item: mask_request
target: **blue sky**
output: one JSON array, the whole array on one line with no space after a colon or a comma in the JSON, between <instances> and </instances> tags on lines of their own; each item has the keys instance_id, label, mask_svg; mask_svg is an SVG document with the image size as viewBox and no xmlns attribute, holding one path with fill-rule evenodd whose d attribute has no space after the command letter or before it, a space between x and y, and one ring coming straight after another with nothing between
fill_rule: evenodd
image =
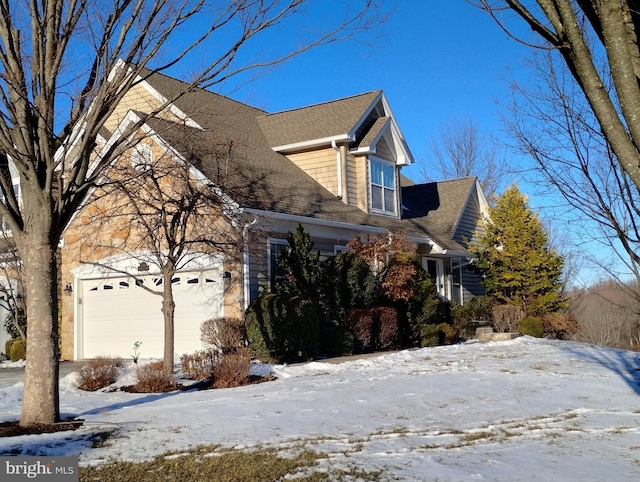
<instances>
[{"instance_id":1,"label":"blue sky","mask_svg":"<svg viewBox=\"0 0 640 482\"><path fill-rule=\"evenodd\" d=\"M400 0L395 3L395 14L380 29L385 38L372 47L354 42L335 44L306 53L260 77L231 95L236 99L273 112L331 100L373 90L382 89L418 163L428 162L428 141L447 122L454 118L473 119L483 134L498 135L501 128L496 101L508 94L507 78L511 69L515 69L528 52L527 48L508 38L487 14L469 5L463 0ZM403 171L417 181L421 180L418 165ZM324 1L326 15L330 14L331 6L342 3L336 0Z\"/></svg>"}]
</instances>

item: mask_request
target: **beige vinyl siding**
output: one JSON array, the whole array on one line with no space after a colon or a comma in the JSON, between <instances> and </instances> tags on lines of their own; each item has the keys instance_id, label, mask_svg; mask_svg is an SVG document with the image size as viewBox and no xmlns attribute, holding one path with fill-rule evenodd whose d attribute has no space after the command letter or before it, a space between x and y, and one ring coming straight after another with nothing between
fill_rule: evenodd
<instances>
[{"instance_id":1,"label":"beige vinyl siding","mask_svg":"<svg viewBox=\"0 0 640 482\"><path fill-rule=\"evenodd\" d=\"M368 165L367 158L363 156L353 157L356 164L356 176L355 185L357 194L355 199L357 207L363 211L368 212L368 170Z\"/></svg>"},{"instance_id":2,"label":"beige vinyl siding","mask_svg":"<svg viewBox=\"0 0 640 482\"><path fill-rule=\"evenodd\" d=\"M109 131L113 131L130 110L148 113L161 106L160 100L149 92L142 84L133 86L116 108L105 124L105 126ZM157 115L157 117L175 121L180 120L167 109Z\"/></svg>"},{"instance_id":3,"label":"beige vinyl siding","mask_svg":"<svg viewBox=\"0 0 640 482\"><path fill-rule=\"evenodd\" d=\"M362 161L362 159L348 154L347 159L347 188L348 204L355 206L359 206L358 202L359 198L359 186L361 178L359 178L358 163Z\"/></svg>"},{"instance_id":4,"label":"beige vinyl siding","mask_svg":"<svg viewBox=\"0 0 640 482\"><path fill-rule=\"evenodd\" d=\"M376 145L376 152L375 156L383 159L388 161L392 161L395 165L395 159L393 154L387 143L384 138L379 140L379 141Z\"/></svg>"},{"instance_id":5,"label":"beige vinyl siding","mask_svg":"<svg viewBox=\"0 0 640 482\"><path fill-rule=\"evenodd\" d=\"M325 188L335 195L338 195L337 153L333 148L324 149L297 153L287 155L287 158L307 173Z\"/></svg>"}]
</instances>

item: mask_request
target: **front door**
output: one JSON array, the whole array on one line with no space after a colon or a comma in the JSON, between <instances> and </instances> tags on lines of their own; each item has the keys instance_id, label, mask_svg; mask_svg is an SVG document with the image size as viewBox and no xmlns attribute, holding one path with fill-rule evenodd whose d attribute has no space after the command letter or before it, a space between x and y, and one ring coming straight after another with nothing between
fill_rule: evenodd
<instances>
[{"instance_id":1,"label":"front door","mask_svg":"<svg viewBox=\"0 0 640 482\"><path fill-rule=\"evenodd\" d=\"M448 299L443 260L444 259L423 257L422 260L422 266L429 274L435 283L438 294L443 299Z\"/></svg>"}]
</instances>

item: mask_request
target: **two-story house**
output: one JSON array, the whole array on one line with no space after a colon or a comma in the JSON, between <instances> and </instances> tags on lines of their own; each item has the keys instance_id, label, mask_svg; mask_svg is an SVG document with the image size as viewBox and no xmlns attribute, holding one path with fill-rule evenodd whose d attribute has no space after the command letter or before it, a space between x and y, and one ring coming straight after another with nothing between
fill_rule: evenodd
<instances>
[{"instance_id":1,"label":"two-story house","mask_svg":"<svg viewBox=\"0 0 640 482\"><path fill-rule=\"evenodd\" d=\"M390 230L404 232L416 245L424 267L432 276L442 299L464 304L471 297L482 293L477 277L467 268L472 259L464 244L472 238L488 205L476 177L416 185L401 174L401 169L415 162L382 90L272 114L205 90L198 90L185 94L144 125L145 136L133 154L116 162L144 163L145 158L162 155L192 163L198 175L215 183L223 171L232 173L245 184L243 193L239 187L224 194L243 214L242 237L244 244L241 254L230 260L219 256L199 257L185 264L172 282L176 299L175 345L177 354L201 349L199 323L216 316L241 316L247 305L277 277L275 259L289 232L301 222L324 257L346 249L347 242L355 236L378 235ZM140 283L158 284L158 273L138 256L115 255L103 249L78 248L79 231L95 203L105 202L94 194L67 229L62 249L62 356L66 359L83 359L105 354L129 357L134 342L141 341L142 356L162 356L163 329L160 298L140 288ZM150 112L184 86L179 80L154 74L131 90L104 129L104 142L117 133L120 126L144 112ZM220 156L220 146L227 150L228 156Z\"/></svg>"}]
</instances>

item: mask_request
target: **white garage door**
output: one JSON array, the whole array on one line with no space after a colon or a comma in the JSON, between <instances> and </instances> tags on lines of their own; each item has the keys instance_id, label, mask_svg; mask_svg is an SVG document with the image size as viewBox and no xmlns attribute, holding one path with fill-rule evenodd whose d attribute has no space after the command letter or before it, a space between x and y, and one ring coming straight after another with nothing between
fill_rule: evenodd
<instances>
[{"instance_id":1,"label":"white garage door","mask_svg":"<svg viewBox=\"0 0 640 482\"><path fill-rule=\"evenodd\" d=\"M82 323L82 349L78 351L81 358L90 358L102 355L108 355L129 358L133 355L133 346L136 341L141 341L140 354L142 358L163 358L164 325L162 311L162 297L148 292L137 284L132 277L114 277L108 279L82 280L79 301ZM222 305L223 293L220 272L215 270L196 272L183 272L176 274L172 281L175 304L175 354L190 353L203 348L200 338L200 325L205 320L222 315ZM141 277L141 283L157 291L162 291L162 277L157 275Z\"/></svg>"}]
</instances>

